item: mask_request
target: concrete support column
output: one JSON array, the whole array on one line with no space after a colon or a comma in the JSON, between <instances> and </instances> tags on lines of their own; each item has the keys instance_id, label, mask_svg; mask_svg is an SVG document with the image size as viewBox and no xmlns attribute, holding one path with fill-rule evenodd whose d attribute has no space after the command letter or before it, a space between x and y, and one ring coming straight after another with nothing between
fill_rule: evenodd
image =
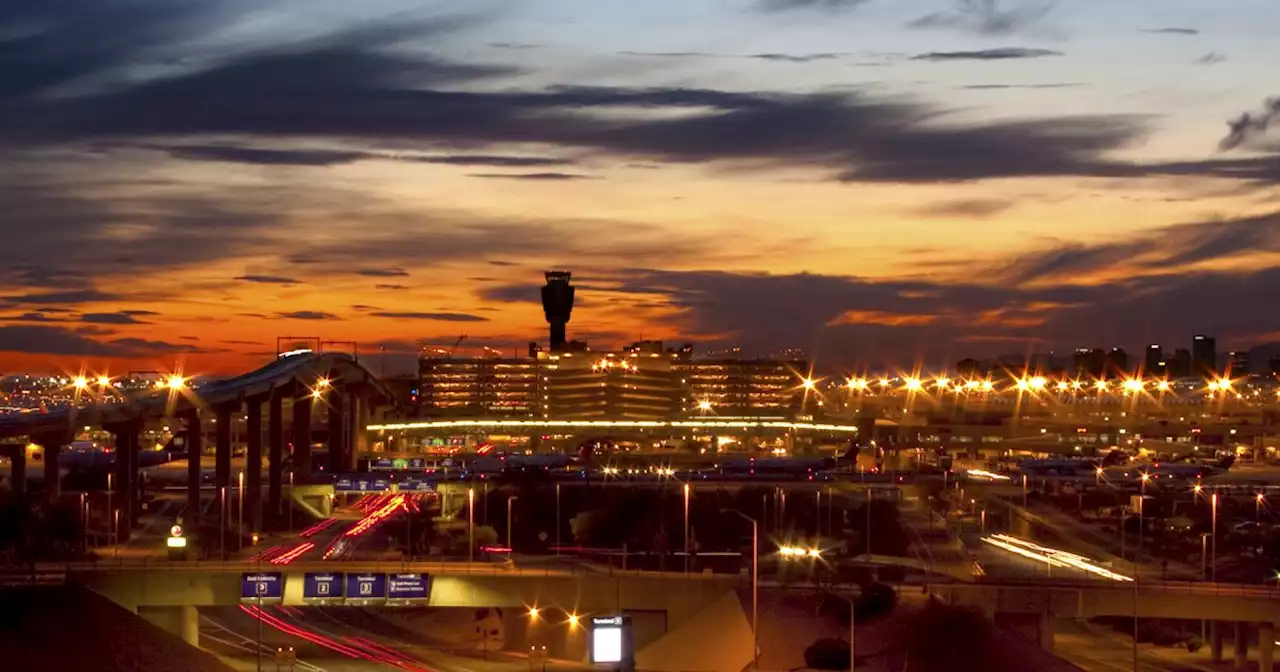
<instances>
[{"instance_id":1,"label":"concrete support column","mask_svg":"<svg viewBox=\"0 0 1280 672\"><path fill-rule=\"evenodd\" d=\"M1241 670L1245 668L1247 664L1247 652L1248 648L1247 629L1247 623L1240 621L1234 621L1234 637L1233 641L1234 659L1234 669Z\"/></svg>"},{"instance_id":2,"label":"concrete support column","mask_svg":"<svg viewBox=\"0 0 1280 672\"><path fill-rule=\"evenodd\" d=\"M284 432L282 403L285 395L283 389L274 389L268 403L268 440L269 460L267 509L278 517L282 512L281 508L282 496L282 470L283 462Z\"/></svg>"},{"instance_id":3,"label":"concrete support column","mask_svg":"<svg viewBox=\"0 0 1280 672\"><path fill-rule=\"evenodd\" d=\"M218 405L214 408L215 416L215 484L220 492L228 493L231 483L231 465L232 451L231 440L233 425L233 418L232 411L238 409L239 403Z\"/></svg>"},{"instance_id":4,"label":"concrete support column","mask_svg":"<svg viewBox=\"0 0 1280 672\"><path fill-rule=\"evenodd\" d=\"M1259 672L1274 672L1275 626L1272 622L1263 622L1258 624L1259 639L1258 644L1258 668Z\"/></svg>"},{"instance_id":5,"label":"concrete support column","mask_svg":"<svg viewBox=\"0 0 1280 672\"><path fill-rule=\"evenodd\" d=\"M509 608L503 607L501 611L502 615L503 649L509 651L527 651L531 641L531 634L530 620L527 612L523 609Z\"/></svg>"},{"instance_id":6,"label":"concrete support column","mask_svg":"<svg viewBox=\"0 0 1280 672\"><path fill-rule=\"evenodd\" d=\"M1055 620L1054 613L1046 611L1041 613L1038 626L1038 632L1039 646L1045 651L1052 654L1054 652Z\"/></svg>"},{"instance_id":7,"label":"concrete support column","mask_svg":"<svg viewBox=\"0 0 1280 672\"><path fill-rule=\"evenodd\" d=\"M1218 621L1209 621L1209 632L1211 661L1216 664L1224 663L1223 652L1223 629Z\"/></svg>"},{"instance_id":8,"label":"concrete support column","mask_svg":"<svg viewBox=\"0 0 1280 672\"><path fill-rule=\"evenodd\" d=\"M3 447L3 455L9 458L11 466L9 477L9 483L12 494L17 502L23 502L26 494L26 448L24 444L8 444Z\"/></svg>"},{"instance_id":9,"label":"concrete support column","mask_svg":"<svg viewBox=\"0 0 1280 672\"><path fill-rule=\"evenodd\" d=\"M105 428L115 435L116 456L115 461L115 480L119 514L119 541L127 540L131 531L137 522L138 510L137 458L141 421L129 421L111 425Z\"/></svg>"},{"instance_id":10,"label":"concrete support column","mask_svg":"<svg viewBox=\"0 0 1280 672\"><path fill-rule=\"evenodd\" d=\"M313 398L310 393L304 390L302 394L295 396L292 406L292 423L291 428L292 450L292 471L296 483L302 484L307 483L311 470L311 428L312 404Z\"/></svg>"},{"instance_id":11,"label":"concrete support column","mask_svg":"<svg viewBox=\"0 0 1280 672\"><path fill-rule=\"evenodd\" d=\"M192 409L183 413L181 417L185 424L185 438L186 458L188 463L187 484L187 512L183 522L191 529L198 529L199 524L201 503L200 490L202 475L201 463L202 455L202 431L200 419L197 411Z\"/></svg>"},{"instance_id":12,"label":"concrete support column","mask_svg":"<svg viewBox=\"0 0 1280 672\"><path fill-rule=\"evenodd\" d=\"M247 508L247 518L253 531L262 531L262 478L262 417L261 413L263 397L251 397L246 400L245 410L247 418L247 445L245 475L245 504Z\"/></svg>"},{"instance_id":13,"label":"concrete support column","mask_svg":"<svg viewBox=\"0 0 1280 672\"><path fill-rule=\"evenodd\" d=\"M348 449L344 471L355 471L359 455L368 454L368 445L366 427L369 423L369 406L361 390L357 389L347 395L348 409L347 416L348 420L346 428L349 434Z\"/></svg>"},{"instance_id":14,"label":"concrete support column","mask_svg":"<svg viewBox=\"0 0 1280 672\"><path fill-rule=\"evenodd\" d=\"M349 434L346 429L348 413L347 395L335 387L327 396L327 424L328 446L328 462L326 468L330 473L337 474L346 471L346 453Z\"/></svg>"},{"instance_id":15,"label":"concrete support column","mask_svg":"<svg viewBox=\"0 0 1280 672\"><path fill-rule=\"evenodd\" d=\"M41 446L43 450L44 498L47 503L53 504L60 500L61 492L60 452L65 438L61 432L56 434L38 435L32 437L34 443Z\"/></svg>"},{"instance_id":16,"label":"concrete support column","mask_svg":"<svg viewBox=\"0 0 1280 672\"><path fill-rule=\"evenodd\" d=\"M199 617L197 608L193 606L172 606L168 607L140 607L138 613L144 619L169 633L179 637L189 645L195 647L199 647Z\"/></svg>"}]
</instances>

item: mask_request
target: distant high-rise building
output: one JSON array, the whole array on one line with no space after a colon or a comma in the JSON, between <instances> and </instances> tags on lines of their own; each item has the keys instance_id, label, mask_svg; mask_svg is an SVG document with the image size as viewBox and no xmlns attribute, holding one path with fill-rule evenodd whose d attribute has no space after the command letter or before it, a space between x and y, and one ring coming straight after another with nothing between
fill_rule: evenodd
<instances>
[{"instance_id":1,"label":"distant high-rise building","mask_svg":"<svg viewBox=\"0 0 1280 672\"><path fill-rule=\"evenodd\" d=\"M1111 349L1107 355L1106 367L1105 367L1107 375L1112 376L1123 375L1129 372L1129 367L1128 356L1126 352L1123 348L1116 347Z\"/></svg>"},{"instance_id":2,"label":"distant high-rise building","mask_svg":"<svg viewBox=\"0 0 1280 672\"><path fill-rule=\"evenodd\" d=\"M1162 347L1158 344L1151 344L1146 347L1143 369L1146 375L1162 375L1165 373L1164 368L1164 355Z\"/></svg>"},{"instance_id":3,"label":"distant high-rise building","mask_svg":"<svg viewBox=\"0 0 1280 672\"><path fill-rule=\"evenodd\" d=\"M1183 378L1192 375L1192 354L1187 348L1177 348L1172 357L1166 360L1166 373L1169 378Z\"/></svg>"},{"instance_id":4,"label":"distant high-rise building","mask_svg":"<svg viewBox=\"0 0 1280 672\"><path fill-rule=\"evenodd\" d=\"M1216 339L1206 335L1198 334L1193 337L1191 353L1191 363L1192 375L1212 376L1217 374L1216 353Z\"/></svg>"},{"instance_id":5,"label":"distant high-rise building","mask_svg":"<svg viewBox=\"0 0 1280 672\"><path fill-rule=\"evenodd\" d=\"M1108 353L1102 349L1081 347L1075 350L1073 359L1076 375L1080 377L1090 376L1096 378L1102 378L1105 374L1108 362Z\"/></svg>"},{"instance_id":6,"label":"distant high-rise building","mask_svg":"<svg viewBox=\"0 0 1280 672\"><path fill-rule=\"evenodd\" d=\"M574 288L570 285L571 273L567 271L547 271L545 275L546 283L540 292L546 320L550 327L550 351L557 352L564 350L566 343L566 327L571 315L574 299Z\"/></svg>"},{"instance_id":7,"label":"distant high-rise building","mask_svg":"<svg viewBox=\"0 0 1280 672\"><path fill-rule=\"evenodd\" d=\"M1229 365L1228 373L1232 376L1243 376L1251 373L1251 364L1248 351L1233 351L1229 353L1228 367Z\"/></svg>"}]
</instances>

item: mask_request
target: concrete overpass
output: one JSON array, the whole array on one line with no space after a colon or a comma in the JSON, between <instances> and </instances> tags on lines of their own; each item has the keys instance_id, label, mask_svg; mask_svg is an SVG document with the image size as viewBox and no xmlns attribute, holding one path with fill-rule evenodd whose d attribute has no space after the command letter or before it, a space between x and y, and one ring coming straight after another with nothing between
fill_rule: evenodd
<instances>
[{"instance_id":1,"label":"concrete overpass","mask_svg":"<svg viewBox=\"0 0 1280 672\"><path fill-rule=\"evenodd\" d=\"M933 584L930 589L932 595L948 603L976 607L997 620L1010 617L1032 617L1042 645L1051 650L1054 618L1061 617L1084 619L1104 616L1161 619L1208 620L1211 624L1211 649L1215 662L1221 661L1224 624L1231 623L1235 631L1237 664L1243 662L1247 629L1252 625L1258 632L1259 670L1270 672L1273 668L1276 624L1280 622L1280 589L1264 586L1179 582L1137 582L1133 583L1040 581L1024 583L982 581L969 584Z\"/></svg>"},{"instance_id":2,"label":"concrete overpass","mask_svg":"<svg viewBox=\"0 0 1280 672\"><path fill-rule=\"evenodd\" d=\"M376 400L393 401L391 394L379 380L350 354L303 352L284 355L256 371L193 388L179 383L121 403L91 405L45 413L27 413L0 417L0 439L23 438L44 448L46 497L57 499L59 452L82 426L99 426L115 435L115 484L124 534L136 524L138 512L138 467L139 435L144 422L175 417L186 423L182 434L188 460L188 510L200 511L201 422L212 422L215 432L215 486L223 489L231 487L232 415L245 413L247 426L246 503L248 520L257 530L262 528L263 405L268 408L266 425L268 472L266 508L279 512L288 442L295 481L306 484L311 472L311 422L314 404L327 408L330 431L329 459L334 471L353 471L356 454L362 450L370 404ZM25 482L25 441L7 444L5 452L13 461L13 483ZM284 411L286 400L292 412L287 442Z\"/></svg>"},{"instance_id":3,"label":"concrete overpass","mask_svg":"<svg viewBox=\"0 0 1280 672\"><path fill-rule=\"evenodd\" d=\"M737 575L688 574L635 571L569 571L550 569L510 569L492 564L444 563L303 562L283 566L250 562L221 563L158 563L137 566L97 567L86 564L64 566L67 581L81 584L194 644L199 642L198 608L237 605L256 609L257 599L243 597L242 584L244 577L279 571L284 585L279 598L264 603L304 608L314 603L303 599L307 573L386 574L417 573L429 576L428 598L417 606L500 609L507 648L520 650L534 637L559 657L584 659L587 641L581 623L591 615L627 614L631 619L634 644L639 655L652 646L654 651L672 649L665 637L675 634L682 639L702 633L704 643L723 636L739 643L732 648L749 660L749 629L736 589L745 588L748 596L750 583ZM668 661L651 669L684 669L670 650L661 656Z\"/></svg>"}]
</instances>

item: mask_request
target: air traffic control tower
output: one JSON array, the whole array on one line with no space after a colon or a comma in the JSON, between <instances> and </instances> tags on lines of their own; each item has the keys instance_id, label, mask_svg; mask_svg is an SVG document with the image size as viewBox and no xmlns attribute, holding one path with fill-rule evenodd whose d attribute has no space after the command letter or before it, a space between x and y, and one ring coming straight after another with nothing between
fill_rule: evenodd
<instances>
[{"instance_id":1,"label":"air traffic control tower","mask_svg":"<svg viewBox=\"0 0 1280 672\"><path fill-rule=\"evenodd\" d=\"M570 285L571 273L567 271L549 271L545 273L546 284L540 291L546 319L550 327L550 352L564 351L566 343L566 325L570 318L574 299L574 287Z\"/></svg>"}]
</instances>

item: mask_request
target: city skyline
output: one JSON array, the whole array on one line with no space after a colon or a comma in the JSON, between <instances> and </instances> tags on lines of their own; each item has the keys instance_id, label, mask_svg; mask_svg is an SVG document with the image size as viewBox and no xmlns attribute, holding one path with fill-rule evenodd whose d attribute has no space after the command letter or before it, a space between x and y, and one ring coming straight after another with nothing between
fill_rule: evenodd
<instances>
[{"instance_id":1,"label":"city skyline","mask_svg":"<svg viewBox=\"0 0 1280 672\"><path fill-rule=\"evenodd\" d=\"M602 11L586 2L488 3L433 13L408 2L163 3L74 1L57 9L26 0L4 10L17 28L1 41L0 128L10 167L0 178L0 329L0 372L100 367L234 373L273 353L276 335L305 333L403 357L467 333L469 343L509 349L546 336L537 287L543 270L570 269L580 292L567 335L606 349L646 338L763 352L797 346L830 367L950 363L969 357L1121 346L1139 363L1146 343L1189 348L1194 333L1215 335L1219 353L1280 341L1280 325L1263 300L1280 290L1280 146L1267 126L1280 109L1266 76L1280 49L1270 37L1280 6L1255 0L1215 13L1184 0L1153 8L1137 1L1064 3L753 0L693 6L664 2Z\"/></svg>"}]
</instances>

